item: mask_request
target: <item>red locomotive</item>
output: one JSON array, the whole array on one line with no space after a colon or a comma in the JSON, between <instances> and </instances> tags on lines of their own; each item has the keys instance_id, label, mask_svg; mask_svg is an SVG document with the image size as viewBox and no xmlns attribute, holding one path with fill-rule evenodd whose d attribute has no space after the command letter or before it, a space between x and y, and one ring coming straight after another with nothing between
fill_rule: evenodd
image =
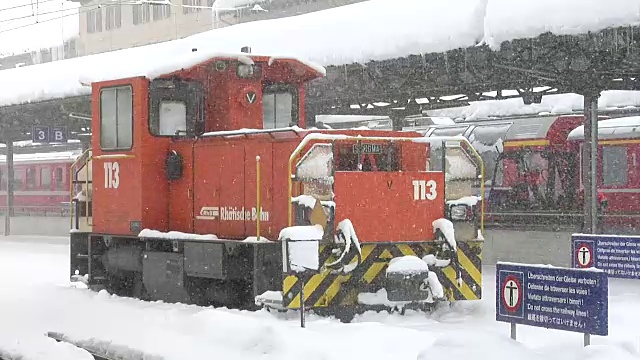
<instances>
[{"instance_id":1,"label":"red locomotive","mask_svg":"<svg viewBox=\"0 0 640 360\"><path fill-rule=\"evenodd\" d=\"M248 55L220 56L154 78L138 77L93 83L92 147L73 169L74 181L83 187L81 194L72 194L78 205L74 214L77 226L71 233L71 271L73 279L84 278L91 286L138 298L248 308L256 305L299 309L303 281L305 307L338 310L388 304L392 300L424 305L440 300L475 300L481 297L481 217L475 206L448 202L471 193L471 183L477 182L481 162L469 153L471 172L451 186L444 172L427 169L430 143L418 133L356 130L304 130L304 84L322 75L322 69L294 59ZM318 240L317 248L303 252L295 241ZM317 257L318 265L299 272L304 257ZM461 146L455 138L447 144L471 152L471 146Z\"/></svg>"}]
</instances>

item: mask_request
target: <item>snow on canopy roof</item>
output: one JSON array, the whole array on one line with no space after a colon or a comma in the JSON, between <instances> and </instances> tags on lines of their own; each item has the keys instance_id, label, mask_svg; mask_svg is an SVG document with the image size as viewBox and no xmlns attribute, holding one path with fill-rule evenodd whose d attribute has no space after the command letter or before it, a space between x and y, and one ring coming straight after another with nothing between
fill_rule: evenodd
<instances>
[{"instance_id":1,"label":"snow on canopy roof","mask_svg":"<svg viewBox=\"0 0 640 360\"><path fill-rule=\"evenodd\" d=\"M246 59L248 54L239 52L239 48L234 52L217 51L216 48L201 41L188 41L186 38L167 42L81 57L0 71L0 84L0 106L6 106L74 96L88 95L91 91L89 84L93 82L142 76L150 79L193 66L215 57ZM326 69L314 63L287 56L269 56L274 59L288 59L300 61L322 74ZM262 56L255 53L251 56ZM191 50L197 48L196 53Z\"/></svg>"},{"instance_id":2,"label":"snow on canopy roof","mask_svg":"<svg viewBox=\"0 0 640 360\"><path fill-rule=\"evenodd\" d=\"M426 111L431 116L443 116L452 118L461 121L470 121L495 117L500 117L522 115L544 115L563 114L579 112L584 110L584 100L582 95L569 93L563 94L546 95L542 97L542 102L538 104L525 105L522 98L515 98L503 100L488 100L476 102L471 102L469 106ZM623 107L640 107L640 91L624 91L612 90L602 92L598 102L598 106L600 110L617 109Z\"/></svg>"},{"instance_id":3,"label":"snow on canopy roof","mask_svg":"<svg viewBox=\"0 0 640 360\"><path fill-rule=\"evenodd\" d=\"M640 24L638 13L638 0L612 0L604 2L600 0L452 0L442 1L406 0L371 0L354 4L292 17L244 23L209 31L178 40L66 60L0 71L0 106L89 94L90 88L79 85L79 79L95 81L140 76L152 77L196 64L215 55L234 54L243 46L251 46L256 53L273 54L295 58L301 57L323 65L336 65L373 60L383 60L415 54L441 52L485 42L495 49L502 41L525 37L534 37L548 31L560 34L573 34L601 30L608 27ZM193 47L199 48L195 54L190 51Z\"/></svg>"},{"instance_id":4,"label":"snow on canopy roof","mask_svg":"<svg viewBox=\"0 0 640 360\"><path fill-rule=\"evenodd\" d=\"M598 139L604 139L636 138L640 138L640 116L632 116L630 117L625 117L602 120L598 121ZM574 129L569 133L568 138L570 140L579 140L584 139L584 126L582 125Z\"/></svg>"},{"instance_id":5,"label":"snow on canopy roof","mask_svg":"<svg viewBox=\"0 0 640 360\"><path fill-rule=\"evenodd\" d=\"M517 0L483 0L487 3L483 41L493 48L499 47L501 42L521 38L534 37L544 33L549 32L559 35L574 35L598 31L611 27L628 26L636 26L640 24L640 0Z\"/></svg>"},{"instance_id":6,"label":"snow on canopy roof","mask_svg":"<svg viewBox=\"0 0 640 360\"><path fill-rule=\"evenodd\" d=\"M537 36L548 31L558 34L575 34L601 30L613 26L640 25L638 14L639 0L616 0L604 2L600 0L458 0L436 1L412 0L370 0L358 3L292 17L244 23L194 35L192 39L207 39L206 43L214 44L227 51L246 45L250 40L252 48L258 51L285 53L303 57L326 66L395 58L414 54L442 52L483 42L498 50L501 41Z\"/></svg>"}]
</instances>

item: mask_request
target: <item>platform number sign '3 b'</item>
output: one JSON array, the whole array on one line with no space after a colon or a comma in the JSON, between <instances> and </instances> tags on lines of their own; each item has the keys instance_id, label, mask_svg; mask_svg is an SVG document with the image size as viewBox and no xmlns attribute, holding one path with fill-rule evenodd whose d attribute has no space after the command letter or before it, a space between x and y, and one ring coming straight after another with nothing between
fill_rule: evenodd
<instances>
[{"instance_id":1,"label":"platform number sign '3 b'","mask_svg":"<svg viewBox=\"0 0 640 360\"><path fill-rule=\"evenodd\" d=\"M104 182L105 188L112 188L117 189L120 181L119 176L120 176L119 169L119 162L105 162L104 164L105 176Z\"/></svg>"},{"instance_id":2,"label":"platform number sign '3 b'","mask_svg":"<svg viewBox=\"0 0 640 360\"><path fill-rule=\"evenodd\" d=\"M437 190L436 186L437 184L435 180L412 180L413 188L413 196L414 200L432 200L436 199L437 195Z\"/></svg>"}]
</instances>

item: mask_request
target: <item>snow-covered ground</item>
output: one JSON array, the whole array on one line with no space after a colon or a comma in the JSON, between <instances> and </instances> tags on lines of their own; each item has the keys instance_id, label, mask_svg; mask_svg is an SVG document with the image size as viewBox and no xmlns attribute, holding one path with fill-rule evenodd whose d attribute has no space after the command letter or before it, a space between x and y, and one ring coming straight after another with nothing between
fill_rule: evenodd
<instances>
[{"instance_id":1,"label":"snow-covered ground","mask_svg":"<svg viewBox=\"0 0 640 360\"><path fill-rule=\"evenodd\" d=\"M148 303L70 287L67 278L68 249L63 238L41 238L12 237L0 239L0 348L16 352L28 352L31 356L24 359L90 359L87 354L56 343L43 336L47 331L63 332L77 339L100 339L112 347L125 346L160 356L165 360L178 359L343 359L483 359L500 360L525 359L566 360L604 359L611 360L640 358L640 331L637 325L640 320L640 282L610 279L610 337L592 337L592 346L583 349L581 334L519 326L517 343L509 339L509 324L495 322L494 288L495 270L491 267L484 268L485 300L472 303L462 303L442 308L430 315L409 313L405 316L379 313L368 313L356 318L353 324L343 324L335 320L309 316L306 329L300 329L297 314L276 315L263 311L254 313L174 304Z\"/></svg>"}]
</instances>

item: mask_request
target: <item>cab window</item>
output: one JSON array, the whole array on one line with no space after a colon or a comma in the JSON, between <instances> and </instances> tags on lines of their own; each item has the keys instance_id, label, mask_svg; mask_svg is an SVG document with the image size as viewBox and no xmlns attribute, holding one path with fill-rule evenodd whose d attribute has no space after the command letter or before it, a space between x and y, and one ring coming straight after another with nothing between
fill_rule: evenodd
<instances>
[{"instance_id":1,"label":"cab window","mask_svg":"<svg viewBox=\"0 0 640 360\"><path fill-rule=\"evenodd\" d=\"M103 88L100 93L100 145L102 150L127 150L132 147L133 135L133 103L132 90L131 86L120 86L118 87Z\"/></svg>"},{"instance_id":2,"label":"cab window","mask_svg":"<svg viewBox=\"0 0 640 360\"><path fill-rule=\"evenodd\" d=\"M166 100L159 103L159 120L158 135L170 135L168 136L185 134L187 129L187 118L186 103L179 101L172 101Z\"/></svg>"},{"instance_id":3,"label":"cab window","mask_svg":"<svg viewBox=\"0 0 640 360\"><path fill-rule=\"evenodd\" d=\"M150 87L149 130L153 136L171 136L169 137L199 135L204 131L205 109L204 91L200 83L192 80L174 79L156 79L151 82Z\"/></svg>"},{"instance_id":4,"label":"cab window","mask_svg":"<svg viewBox=\"0 0 640 360\"><path fill-rule=\"evenodd\" d=\"M263 111L263 129L270 129L283 128L298 125L298 101L297 92L295 88L291 86L281 85L270 85L263 89L262 103Z\"/></svg>"}]
</instances>

